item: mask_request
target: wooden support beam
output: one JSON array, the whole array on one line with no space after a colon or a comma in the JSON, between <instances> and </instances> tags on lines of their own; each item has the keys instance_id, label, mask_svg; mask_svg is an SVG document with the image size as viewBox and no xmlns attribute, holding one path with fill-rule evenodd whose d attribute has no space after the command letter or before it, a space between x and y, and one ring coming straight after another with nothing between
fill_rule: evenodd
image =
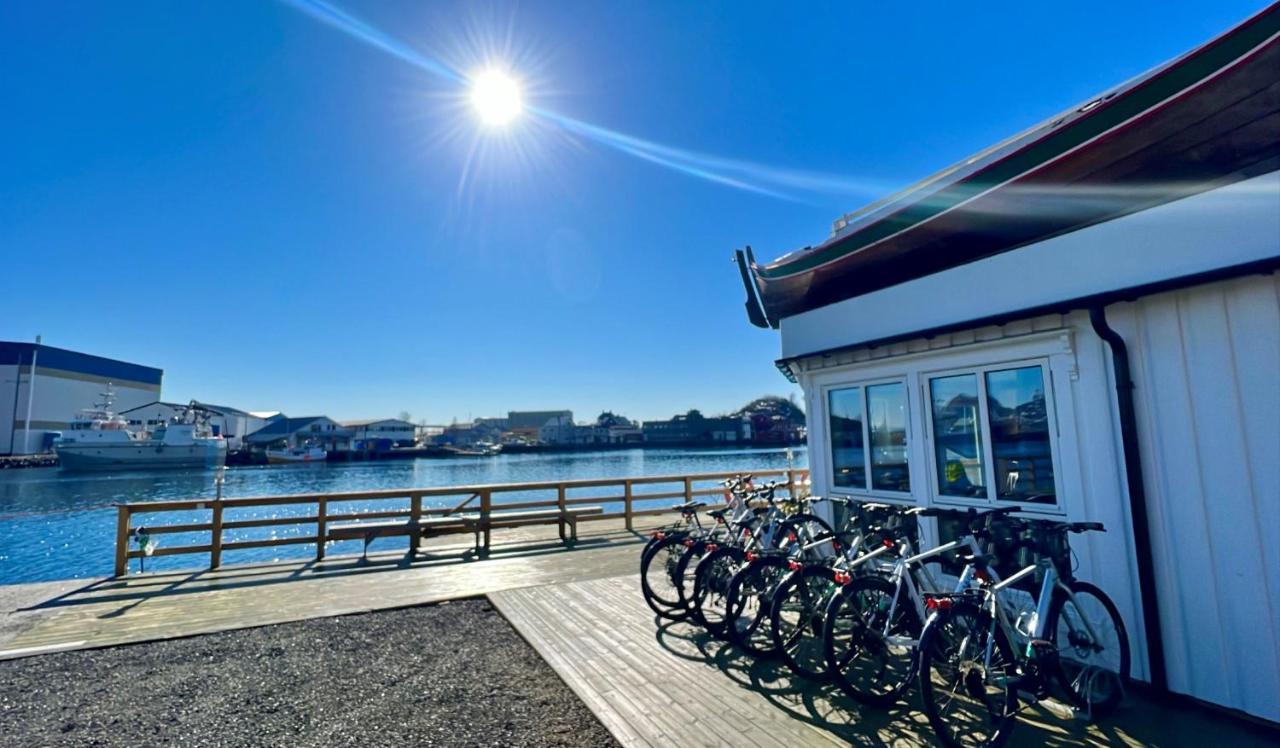
<instances>
[{"instance_id":1,"label":"wooden support beam","mask_svg":"<svg viewBox=\"0 0 1280 748\"><path fill-rule=\"evenodd\" d=\"M316 557L316 561L324 560L327 529L327 497L319 497L317 500L318 507L317 516Z\"/></svg>"},{"instance_id":2,"label":"wooden support beam","mask_svg":"<svg viewBox=\"0 0 1280 748\"><path fill-rule=\"evenodd\" d=\"M220 499L213 502L211 536L211 545L210 568L217 569L221 566L222 546L223 516L223 509L222 502Z\"/></svg>"},{"instance_id":3,"label":"wooden support beam","mask_svg":"<svg viewBox=\"0 0 1280 748\"><path fill-rule=\"evenodd\" d=\"M122 504L118 506L114 573L116 577L126 576L128 572L128 551L130 523L130 510L128 506Z\"/></svg>"}]
</instances>

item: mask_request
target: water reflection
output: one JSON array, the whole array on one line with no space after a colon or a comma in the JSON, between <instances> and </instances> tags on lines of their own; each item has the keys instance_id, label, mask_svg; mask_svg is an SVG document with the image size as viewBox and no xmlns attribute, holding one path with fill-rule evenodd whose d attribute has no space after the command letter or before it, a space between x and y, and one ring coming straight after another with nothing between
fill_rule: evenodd
<instances>
[{"instance_id":1,"label":"water reflection","mask_svg":"<svg viewBox=\"0 0 1280 748\"><path fill-rule=\"evenodd\" d=\"M214 496L213 472L68 473L53 469L25 469L0 472L0 584L104 575L111 571L117 502L201 498ZM531 482L611 477L780 469L787 467L784 449L703 450L638 450L547 455L502 455L497 457L367 463L228 468L223 493L229 497L358 491L494 483ZM226 555L225 563L305 557L315 552L309 545L245 550ZM313 525L228 531L226 541L314 534ZM274 506L227 512L226 520L307 515L307 506ZM208 561L202 556L158 557L148 562L148 570L194 568ZM160 535L161 543L169 547L207 542L207 535ZM208 521L208 511L165 516L165 523ZM554 491L503 495L506 502L554 497ZM331 512L355 511L371 507L367 502L334 503ZM795 449L796 467L807 467L805 449ZM334 548L333 553L359 552L358 543ZM570 492L570 496L601 496L600 489ZM385 548L404 547L404 539L386 539ZM451 497L423 505L448 506L458 502ZM376 502L376 509L395 509L397 502ZM662 485L644 489L658 493Z\"/></svg>"}]
</instances>

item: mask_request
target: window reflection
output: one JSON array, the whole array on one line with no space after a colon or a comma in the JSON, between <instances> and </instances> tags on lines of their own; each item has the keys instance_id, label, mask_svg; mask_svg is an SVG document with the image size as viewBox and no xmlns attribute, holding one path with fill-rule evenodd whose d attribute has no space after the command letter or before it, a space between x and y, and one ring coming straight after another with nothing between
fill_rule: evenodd
<instances>
[{"instance_id":1,"label":"window reflection","mask_svg":"<svg viewBox=\"0 0 1280 748\"><path fill-rule=\"evenodd\" d=\"M988 372L986 376L987 404L998 500L1053 504L1055 500L1054 476L1042 369L1037 366Z\"/></svg>"},{"instance_id":2,"label":"window reflection","mask_svg":"<svg viewBox=\"0 0 1280 748\"><path fill-rule=\"evenodd\" d=\"M871 455L871 487L875 489L908 492L910 488L906 429L907 419L905 386L901 383L867 386L867 414Z\"/></svg>"},{"instance_id":3,"label":"window reflection","mask_svg":"<svg viewBox=\"0 0 1280 748\"><path fill-rule=\"evenodd\" d=\"M955 375L930 380L935 452L940 494L967 497L986 497L982 443L979 416L978 390L976 374Z\"/></svg>"},{"instance_id":4,"label":"window reflection","mask_svg":"<svg viewBox=\"0 0 1280 748\"><path fill-rule=\"evenodd\" d=\"M828 394L833 474L834 485L866 489L865 457L862 426L863 416L861 387L831 390Z\"/></svg>"}]
</instances>

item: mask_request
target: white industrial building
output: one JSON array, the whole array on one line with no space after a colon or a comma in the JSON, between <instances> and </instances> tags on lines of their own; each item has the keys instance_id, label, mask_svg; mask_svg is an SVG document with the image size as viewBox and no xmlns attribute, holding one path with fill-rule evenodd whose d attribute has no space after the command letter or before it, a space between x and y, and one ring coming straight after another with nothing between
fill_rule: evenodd
<instances>
[{"instance_id":1,"label":"white industrial building","mask_svg":"<svg viewBox=\"0 0 1280 748\"><path fill-rule=\"evenodd\" d=\"M237 450L242 448L244 435L258 431L269 422L268 418L258 416L248 412L226 406L197 403L199 407L209 413L209 425L213 435L225 437L229 450ZM128 422L131 430L148 430L171 421L174 417L186 410L188 404L155 401L138 407L118 411Z\"/></svg>"},{"instance_id":2,"label":"white industrial building","mask_svg":"<svg viewBox=\"0 0 1280 748\"><path fill-rule=\"evenodd\" d=\"M352 448L357 450L366 449L368 445L389 441L397 447L413 447L415 440L416 426L411 422L399 419L386 418L349 421L344 421L340 424L350 432Z\"/></svg>"},{"instance_id":3,"label":"white industrial building","mask_svg":"<svg viewBox=\"0 0 1280 748\"><path fill-rule=\"evenodd\" d=\"M1104 523L1108 531L1072 537L1081 577L1098 584L1116 600L1133 641L1134 675L1162 689L1280 722L1280 181L1280 6L1274 6L1213 42L837 223L831 239L763 266L740 252L751 320L781 331L780 369L806 393L813 493L953 508L1018 505L1028 517ZM934 542L949 533L931 520L925 528Z\"/></svg>"},{"instance_id":4,"label":"white industrial building","mask_svg":"<svg viewBox=\"0 0 1280 748\"><path fill-rule=\"evenodd\" d=\"M67 428L75 413L102 401L102 395L109 384L114 395L116 410L127 409L158 400L160 394L163 370L35 343L0 342L0 455L30 454L48 450L56 435Z\"/></svg>"}]
</instances>

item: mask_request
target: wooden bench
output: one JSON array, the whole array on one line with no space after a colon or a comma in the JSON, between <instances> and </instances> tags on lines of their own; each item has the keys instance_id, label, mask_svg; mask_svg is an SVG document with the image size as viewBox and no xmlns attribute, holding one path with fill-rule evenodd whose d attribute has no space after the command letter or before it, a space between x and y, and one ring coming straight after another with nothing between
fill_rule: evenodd
<instances>
[{"instance_id":1,"label":"wooden bench","mask_svg":"<svg viewBox=\"0 0 1280 748\"><path fill-rule=\"evenodd\" d=\"M363 540L363 557L367 558L368 547L373 540L383 537L408 536L412 538L426 538L437 535L471 532L475 534L475 548L477 553L488 553L490 544L490 530L537 525L558 524L561 541L568 544L576 543L579 517L603 514L602 506L577 506L563 509L555 508L540 510L491 512L486 522L479 514L451 515L421 518L417 521L357 522L329 525L326 531L326 541ZM410 552L416 551L416 543L411 543Z\"/></svg>"},{"instance_id":2,"label":"wooden bench","mask_svg":"<svg viewBox=\"0 0 1280 748\"><path fill-rule=\"evenodd\" d=\"M363 557L367 557L367 550L372 541L381 537L407 536L418 538L426 538L431 536L466 532L473 532L476 536L476 550L480 549L480 540L479 515L475 514L424 517L417 521L359 522L329 525L325 536L327 541L359 539L363 541ZM411 543L410 551L416 550L416 543Z\"/></svg>"},{"instance_id":3,"label":"wooden bench","mask_svg":"<svg viewBox=\"0 0 1280 748\"><path fill-rule=\"evenodd\" d=\"M551 524L559 524L560 541L571 544L577 542L577 524L580 517L603 514L603 506L576 506L563 509L555 508L543 510L513 511L497 511L490 514L487 522L481 521L481 528L484 533L484 544L483 549L486 554L489 549L489 529L504 528ZM570 535L566 538L566 526L570 531Z\"/></svg>"}]
</instances>

